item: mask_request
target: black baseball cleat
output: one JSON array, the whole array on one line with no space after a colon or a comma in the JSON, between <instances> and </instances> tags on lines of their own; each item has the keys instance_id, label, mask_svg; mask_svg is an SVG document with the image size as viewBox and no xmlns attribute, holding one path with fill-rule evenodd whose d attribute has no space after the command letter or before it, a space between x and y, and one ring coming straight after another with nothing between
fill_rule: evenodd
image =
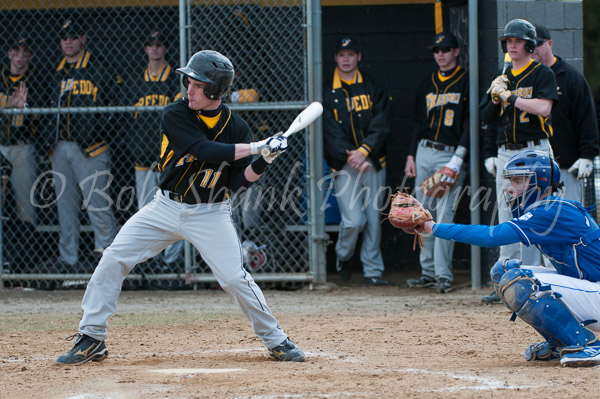
<instances>
[{"instance_id":1,"label":"black baseball cleat","mask_svg":"<svg viewBox=\"0 0 600 399\"><path fill-rule=\"evenodd\" d=\"M56 363L68 365L80 365L90 361L94 361L98 362L103 360L109 355L104 341L96 340L86 335L78 334L68 338L77 337L72 349L67 353L58 357Z\"/></svg>"},{"instance_id":2,"label":"black baseball cleat","mask_svg":"<svg viewBox=\"0 0 600 399\"><path fill-rule=\"evenodd\" d=\"M425 275L420 276L422 277L408 279L406 282L409 288L427 288L435 285L437 281L433 278Z\"/></svg>"},{"instance_id":3,"label":"black baseball cleat","mask_svg":"<svg viewBox=\"0 0 600 399\"><path fill-rule=\"evenodd\" d=\"M301 362L305 362L305 355L301 348L297 347L287 337L281 344L273 348L269 349L270 356L274 358L282 361Z\"/></svg>"},{"instance_id":4,"label":"black baseball cleat","mask_svg":"<svg viewBox=\"0 0 600 399\"><path fill-rule=\"evenodd\" d=\"M494 291L488 295L482 296L481 298L481 302L484 304L498 304L502 303L500 299L495 291Z\"/></svg>"},{"instance_id":5,"label":"black baseball cleat","mask_svg":"<svg viewBox=\"0 0 600 399\"><path fill-rule=\"evenodd\" d=\"M381 286L390 285L391 283L384 279L380 277L366 277L364 280L365 285L372 286Z\"/></svg>"}]
</instances>

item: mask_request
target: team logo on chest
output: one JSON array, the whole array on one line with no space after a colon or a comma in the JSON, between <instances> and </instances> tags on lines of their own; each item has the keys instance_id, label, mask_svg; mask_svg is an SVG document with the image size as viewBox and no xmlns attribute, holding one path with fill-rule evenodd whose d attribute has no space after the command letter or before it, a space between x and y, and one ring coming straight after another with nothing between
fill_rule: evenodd
<instances>
[{"instance_id":1,"label":"team logo on chest","mask_svg":"<svg viewBox=\"0 0 600 399\"><path fill-rule=\"evenodd\" d=\"M427 110L429 111L433 108L442 106L448 104L459 104L461 97L461 93L449 93L439 94L429 93L426 97Z\"/></svg>"}]
</instances>

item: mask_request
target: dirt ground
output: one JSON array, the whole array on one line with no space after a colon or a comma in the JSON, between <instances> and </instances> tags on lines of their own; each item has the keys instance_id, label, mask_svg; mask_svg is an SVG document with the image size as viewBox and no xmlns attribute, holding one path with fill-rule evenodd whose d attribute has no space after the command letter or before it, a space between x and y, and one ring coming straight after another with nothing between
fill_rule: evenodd
<instances>
[{"instance_id":1,"label":"dirt ground","mask_svg":"<svg viewBox=\"0 0 600 399\"><path fill-rule=\"evenodd\" d=\"M228 295L218 290L139 292L123 292L117 312L110 320L109 336L106 341L110 355L105 361L74 367L57 366L54 359L71 348L65 337L75 333L80 316L81 291L38 291L0 290L0 398L128 399L133 398L218 398L255 399L300 398L508 398L596 398L600 367L579 369L561 368L558 362L525 362L522 354L528 344L541 339L521 321L509 322L510 312L501 305L487 306L480 303L480 296L489 293L489 289L473 290L466 284L450 293L441 294L425 290L412 290L399 286L382 287L344 286L330 284L322 289L289 291L265 290L268 303L289 336L306 351L306 363L285 363L272 360Z\"/></svg>"}]
</instances>

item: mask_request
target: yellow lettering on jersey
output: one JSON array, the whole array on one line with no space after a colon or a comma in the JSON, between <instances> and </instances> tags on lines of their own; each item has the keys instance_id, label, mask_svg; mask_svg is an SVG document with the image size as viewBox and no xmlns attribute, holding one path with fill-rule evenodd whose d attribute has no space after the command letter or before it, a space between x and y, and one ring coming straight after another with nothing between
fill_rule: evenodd
<instances>
[{"instance_id":1,"label":"yellow lettering on jersey","mask_svg":"<svg viewBox=\"0 0 600 399\"><path fill-rule=\"evenodd\" d=\"M186 154L181 158L179 160L176 164L175 166L177 167L181 166L185 163L190 163L196 160L194 156L190 154Z\"/></svg>"},{"instance_id":2,"label":"yellow lettering on jersey","mask_svg":"<svg viewBox=\"0 0 600 399\"><path fill-rule=\"evenodd\" d=\"M448 104L459 104L461 97L461 93L451 93L439 94L437 95L433 93L426 94L426 101L427 111L429 111L435 107L439 107Z\"/></svg>"},{"instance_id":3,"label":"yellow lettering on jersey","mask_svg":"<svg viewBox=\"0 0 600 399\"><path fill-rule=\"evenodd\" d=\"M523 88L519 88L515 91L512 92L518 96L516 97L527 98L532 98L533 87L524 87Z\"/></svg>"},{"instance_id":4,"label":"yellow lettering on jersey","mask_svg":"<svg viewBox=\"0 0 600 399\"><path fill-rule=\"evenodd\" d=\"M362 109L360 101L360 96L356 96L352 98L353 109L357 112L361 111Z\"/></svg>"},{"instance_id":5,"label":"yellow lettering on jersey","mask_svg":"<svg viewBox=\"0 0 600 399\"><path fill-rule=\"evenodd\" d=\"M10 101L12 97L10 97L3 93L0 93L0 107L5 107L10 106L12 102Z\"/></svg>"}]
</instances>

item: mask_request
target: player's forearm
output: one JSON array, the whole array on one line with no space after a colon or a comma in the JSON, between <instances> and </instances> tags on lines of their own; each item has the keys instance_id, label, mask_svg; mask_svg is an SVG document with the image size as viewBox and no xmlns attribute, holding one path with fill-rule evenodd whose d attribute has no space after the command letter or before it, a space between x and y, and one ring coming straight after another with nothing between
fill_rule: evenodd
<instances>
[{"instance_id":1,"label":"player's forearm","mask_svg":"<svg viewBox=\"0 0 600 399\"><path fill-rule=\"evenodd\" d=\"M529 99L520 97L518 97L514 103L517 108L528 113L545 117L549 116L552 110L553 100L533 98Z\"/></svg>"},{"instance_id":2,"label":"player's forearm","mask_svg":"<svg viewBox=\"0 0 600 399\"><path fill-rule=\"evenodd\" d=\"M495 247L514 243L521 242L520 236L511 226L505 223L495 226L473 225L449 224L436 224L432 226L431 230L433 235L440 238L456 241L472 245L476 245L482 247Z\"/></svg>"}]
</instances>

